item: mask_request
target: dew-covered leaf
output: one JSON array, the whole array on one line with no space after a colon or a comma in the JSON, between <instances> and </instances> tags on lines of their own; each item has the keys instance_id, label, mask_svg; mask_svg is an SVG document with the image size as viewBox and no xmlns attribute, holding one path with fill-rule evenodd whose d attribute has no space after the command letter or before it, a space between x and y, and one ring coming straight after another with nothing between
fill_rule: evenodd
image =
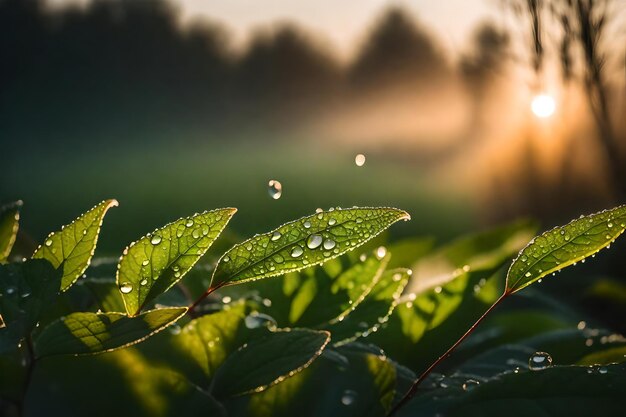
<instances>
[{"instance_id":1,"label":"dew-covered leaf","mask_svg":"<svg viewBox=\"0 0 626 417\"><path fill-rule=\"evenodd\" d=\"M61 285L61 290L65 291L82 275L89 265L95 249L103 219L108 209L118 205L117 200L111 199L102 202L70 223L57 232L52 232L37 249L33 255L33 259L46 259L56 268L62 268L63 274Z\"/></svg>"},{"instance_id":2,"label":"dew-covered leaf","mask_svg":"<svg viewBox=\"0 0 626 417\"><path fill-rule=\"evenodd\" d=\"M354 208L325 211L290 222L270 232L253 237L233 247L220 260L213 276L212 286L216 287L224 285L240 283L283 274L326 262L356 248L374 237L399 220L407 220L411 217L404 211L393 208Z\"/></svg>"},{"instance_id":3,"label":"dew-covered leaf","mask_svg":"<svg viewBox=\"0 0 626 417\"><path fill-rule=\"evenodd\" d=\"M611 210L607 210L587 216L582 216L566 225L554 228L533 239L519 254L510 267L507 277L506 292L511 293L516 292L546 276L594 255L601 249L609 246L620 235L624 232L626 225L626 206L621 206Z\"/></svg>"},{"instance_id":4,"label":"dew-covered leaf","mask_svg":"<svg viewBox=\"0 0 626 417\"><path fill-rule=\"evenodd\" d=\"M0 329L0 352L14 348L17 343L34 329L47 308L53 304L58 293L61 280L61 271L57 270L46 260L28 260L24 262L0 265L0 312L5 326Z\"/></svg>"},{"instance_id":5,"label":"dew-covered leaf","mask_svg":"<svg viewBox=\"0 0 626 417\"><path fill-rule=\"evenodd\" d=\"M122 313L98 313L84 312L74 313L61 318L47 326L38 336L35 340L35 352L37 357L68 354L90 354L106 352L125 347L141 342L176 321L186 313L187 308L164 308L146 312L136 317L128 317Z\"/></svg>"},{"instance_id":6,"label":"dew-covered leaf","mask_svg":"<svg viewBox=\"0 0 626 417\"><path fill-rule=\"evenodd\" d=\"M22 201L17 201L0 207L0 263L6 262L10 254L12 248L15 242L19 226L20 209L22 205Z\"/></svg>"},{"instance_id":7,"label":"dew-covered leaf","mask_svg":"<svg viewBox=\"0 0 626 417\"><path fill-rule=\"evenodd\" d=\"M366 337L372 332L377 331L381 324L386 322L396 306L399 298L409 279L411 270L399 268L385 272L366 297L359 303L345 311L322 327L330 332L334 346L342 345L361 337Z\"/></svg>"},{"instance_id":8,"label":"dew-covered leaf","mask_svg":"<svg viewBox=\"0 0 626 417\"><path fill-rule=\"evenodd\" d=\"M258 338L253 339L229 356L217 372L213 381L213 392L218 398L222 398L252 392L260 392L303 370L308 366L319 356L330 339L330 333L323 331L317 331L306 329L280 329Z\"/></svg>"},{"instance_id":9,"label":"dew-covered leaf","mask_svg":"<svg viewBox=\"0 0 626 417\"><path fill-rule=\"evenodd\" d=\"M128 247L120 258L117 275L117 283L123 298L128 315L132 316L137 315L146 304L176 284L194 265L206 252L221 233L237 210L232 208L209 211L186 218L182 218L167 225L145 236Z\"/></svg>"}]
</instances>

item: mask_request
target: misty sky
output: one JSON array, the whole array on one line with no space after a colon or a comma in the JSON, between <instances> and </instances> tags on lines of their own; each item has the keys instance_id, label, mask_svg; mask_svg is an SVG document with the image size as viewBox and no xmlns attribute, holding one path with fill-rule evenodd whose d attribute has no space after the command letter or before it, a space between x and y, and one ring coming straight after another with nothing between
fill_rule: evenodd
<instances>
[{"instance_id":1,"label":"misty sky","mask_svg":"<svg viewBox=\"0 0 626 417\"><path fill-rule=\"evenodd\" d=\"M206 17L226 24L238 44L243 44L251 31L257 28L262 28L277 22L286 21L296 22L316 33L343 54L348 54L361 39L366 30L381 10L392 5L400 5L412 11L422 23L433 30L444 44L453 51L463 48L469 33L479 21L490 18L497 21L502 18L498 0L406 0L400 1L376 0L212 0L170 0L174 3L178 4L185 20L199 16ZM74 3L83 3L89 0L49 0L53 4Z\"/></svg>"}]
</instances>

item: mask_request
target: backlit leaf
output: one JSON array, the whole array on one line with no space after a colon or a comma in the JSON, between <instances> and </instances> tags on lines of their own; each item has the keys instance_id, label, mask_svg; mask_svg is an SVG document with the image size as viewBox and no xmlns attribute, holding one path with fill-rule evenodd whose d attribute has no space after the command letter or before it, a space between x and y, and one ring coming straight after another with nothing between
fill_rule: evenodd
<instances>
[{"instance_id":1,"label":"backlit leaf","mask_svg":"<svg viewBox=\"0 0 626 417\"><path fill-rule=\"evenodd\" d=\"M118 206L118 201L111 199L102 202L70 223L57 232L52 232L37 249L33 255L33 259L46 259L56 268L61 267L63 272L61 290L66 290L82 275L89 265L95 249L100 229L105 215L109 208Z\"/></svg>"},{"instance_id":2,"label":"backlit leaf","mask_svg":"<svg viewBox=\"0 0 626 417\"><path fill-rule=\"evenodd\" d=\"M131 316L137 315L147 303L173 286L183 277L206 252L221 233L237 210L232 208L225 208L206 212L186 218L182 218L156 230L130 245L124 252L119 262L117 276L117 282L123 297L127 313Z\"/></svg>"},{"instance_id":3,"label":"backlit leaf","mask_svg":"<svg viewBox=\"0 0 626 417\"><path fill-rule=\"evenodd\" d=\"M111 351L138 343L153 335L177 320L186 313L187 308L166 308L149 311L135 317L128 317L122 313L97 313L85 312L73 313L58 320L47 326L35 340L35 352L37 357L67 354L91 354Z\"/></svg>"},{"instance_id":4,"label":"backlit leaf","mask_svg":"<svg viewBox=\"0 0 626 417\"><path fill-rule=\"evenodd\" d=\"M366 297L354 307L350 308L322 328L331 332L333 342L335 346L347 343L361 337L366 337L372 332L377 330L381 324L386 322L396 306L399 298L407 283L410 276L410 270L404 269L393 269L385 272Z\"/></svg>"},{"instance_id":5,"label":"backlit leaf","mask_svg":"<svg viewBox=\"0 0 626 417\"><path fill-rule=\"evenodd\" d=\"M253 339L229 356L217 373L213 382L213 391L217 397L222 398L252 392L260 392L303 370L308 366L319 356L330 339L330 333L323 331L315 331L307 329L282 329L271 332L264 336Z\"/></svg>"},{"instance_id":6,"label":"backlit leaf","mask_svg":"<svg viewBox=\"0 0 626 417\"><path fill-rule=\"evenodd\" d=\"M222 257L214 273L212 287L240 283L283 274L326 262L356 248L374 237L399 220L410 220L410 215L404 211L393 208L354 208L350 209L338 209L322 212L293 221L265 234L258 235L235 246Z\"/></svg>"},{"instance_id":7,"label":"backlit leaf","mask_svg":"<svg viewBox=\"0 0 626 417\"><path fill-rule=\"evenodd\" d=\"M624 232L626 225L626 206L621 206L611 210L607 210L587 216L582 216L566 225L554 228L533 239L519 254L510 267L507 277L506 292L511 293L516 292L537 281L547 275L583 260L588 257L593 255L603 248L608 246L620 235Z\"/></svg>"},{"instance_id":8,"label":"backlit leaf","mask_svg":"<svg viewBox=\"0 0 626 417\"><path fill-rule=\"evenodd\" d=\"M20 209L22 205L22 201L16 201L16 202L6 205L0 208L0 263L6 262L13 246L18 232L19 224Z\"/></svg>"}]
</instances>

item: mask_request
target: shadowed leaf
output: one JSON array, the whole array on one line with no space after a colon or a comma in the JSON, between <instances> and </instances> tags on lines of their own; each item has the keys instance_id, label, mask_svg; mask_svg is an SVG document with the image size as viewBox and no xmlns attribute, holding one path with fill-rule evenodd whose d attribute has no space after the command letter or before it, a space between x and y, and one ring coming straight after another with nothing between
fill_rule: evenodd
<instances>
[{"instance_id":1,"label":"shadowed leaf","mask_svg":"<svg viewBox=\"0 0 626 417\"><path fill-rule=\"evenodd\" d=\"M22 263L14 263L0 266L0 312L4 325L0 330L0 352L15 348L18 342L26 336L34 329L46 310L54 301L57 296L61 279L61 272L53 267L47 260L29 260Z\"/></svg>"},{"instance_id":2,"label":"shadowed leaf","mask_svg":"<svg viewBox=\"0 0 626 417\"><path fill-rule=\"evenodd\" d=\"M213 381L213 391L218 398L227 397L252 392L260 392L303 370L308 366L319 356L330 339L330 333L323 331L315 331L307 329L284 329L271 332L264 336L253 339L229 356L217 372Z\"/></svg>"}]
</instances>

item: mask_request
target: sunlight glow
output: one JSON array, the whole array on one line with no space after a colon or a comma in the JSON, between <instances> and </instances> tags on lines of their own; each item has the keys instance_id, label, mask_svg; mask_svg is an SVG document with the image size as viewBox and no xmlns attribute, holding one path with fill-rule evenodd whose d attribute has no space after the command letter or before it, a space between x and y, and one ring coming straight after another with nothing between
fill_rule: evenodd
<instances>
[{"instance_id":1,"label":"sunlight glow","mask_svg":"<svg viewBox=\"0 0 626 417\"><path fill-rule=\"evenodd\" d=\"M546 118L551 116L555 112L556 106L555 100L552 96L545 94L539 94L534 97L531 103L531 110L537 117L542 118Z\"/></svg>"}]
</instances>

